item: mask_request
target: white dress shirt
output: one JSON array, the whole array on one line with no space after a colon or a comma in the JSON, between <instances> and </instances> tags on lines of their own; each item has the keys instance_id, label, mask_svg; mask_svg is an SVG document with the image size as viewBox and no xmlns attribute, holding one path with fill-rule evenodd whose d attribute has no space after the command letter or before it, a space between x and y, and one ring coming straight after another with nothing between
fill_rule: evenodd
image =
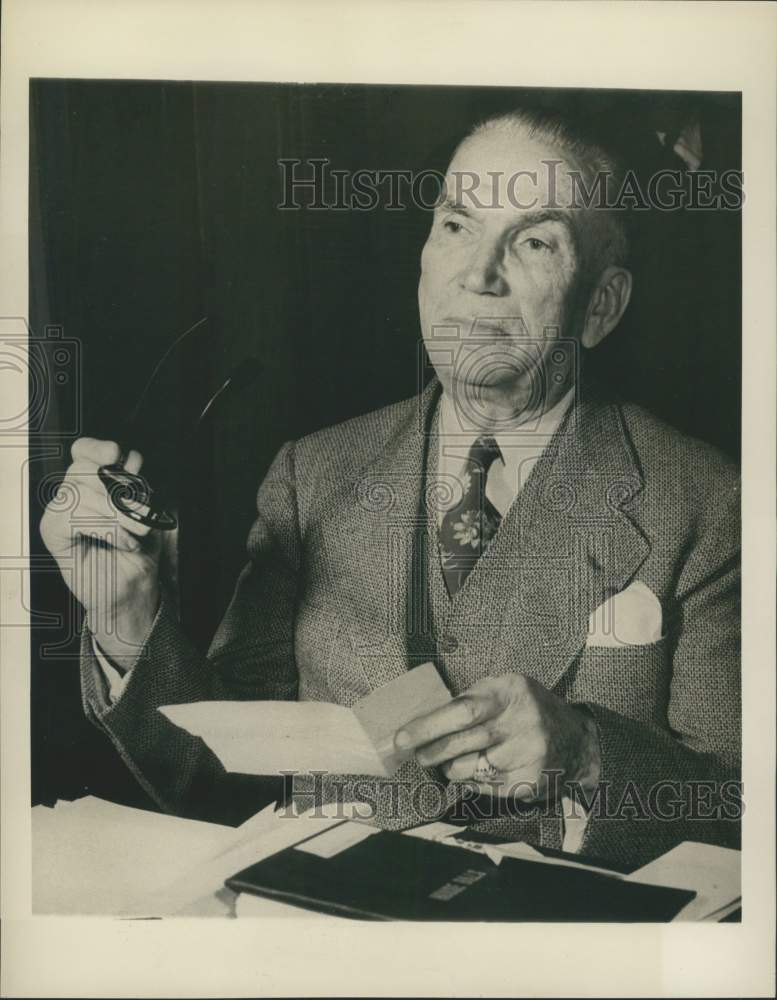
<instances>
[{"instance_id":1,"label":"white dress shirt","mask_svg":"<svg viewBox=\"0 0 777 1000\"><path fill-rule=\"evenodd\" d=\"M92 635L92 648L96 659L107 683L107 700L109 704L114 704L121 697L130 675L131 668L122 673L109 661L97 644L96 639Z\"/></svg>"}]
</instances>

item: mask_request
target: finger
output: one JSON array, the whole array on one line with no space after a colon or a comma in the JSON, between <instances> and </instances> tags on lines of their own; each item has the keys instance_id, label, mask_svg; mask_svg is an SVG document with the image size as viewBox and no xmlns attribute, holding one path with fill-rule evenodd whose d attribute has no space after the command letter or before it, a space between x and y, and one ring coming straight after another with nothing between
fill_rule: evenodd
<instances>
[{"instance_id":1,"label":"finger","mask_svg":"<svg viewBox=\"0 0 777 1000\"><path fill-rule=\"evenodd\" d=\"M70 548L74 540L78 524L93 523L108 520L107 502L104 492L96 488L91 475L72 476L69 472L45 507L40 526L41 536L51 552ZM111 516L109 521L114 522L116 517Z\"/></svg>"},{"instance_id":2,"label":"finger","mask_svg":"<svg viewBox=\"0 0 777 1000\"><path fill-rule=\"evenodd\" d=\"M513 775L497 774L490 780L476 780L475 776L481 761L481 753L469 753L444 764L441 769L445 776L452 782L466 782L467 786L474 789L478 794L505 797L521 802L530 802L537 798L536 784L526 780L513 781ZM489 761L492 756L492 749L488 748Z\"/></svg>"},{"instance_id":3,"label":"finger","mask_svg":"<svg viewBox=\"0 0 777 1000\"><path fill-rule=\"evenodd\" d=\"M507 772L494 759L494 746L489 746L477 752L466 753L449 761L441 767L444 774L452 780L467 780L471 781L476 779L485 784L502 784L506 780ZM489 765L497 770L492 780L484 782L482 772L478 773L482 767L488 767ZM484 752L487 757L484 761Z\"/></svg>"},{"instance_id":4,"label":"finger","mask_svg":"<svg viewBox=\"0 0 777 1000\"><path fill-rule=\"evenodd\" d=\"M90 476L95 480L99 482L98 471L100 467L97 463L87 458L81 456L73 461L66 471L66 477L75 476L81 476L85 477Z\"/></svg>"},{"instance_id":5,"label":"finger","mask_svg":"<svg viewBox=\"0 0 777 1000\"><path fill-rule=\"evenodd\" d=\"M496 714L500 708L499 700L495 692L484 692L480 694L467 694L459 696L444 706L410 721L403 726L396 734L395 741L397 748L402 750L413 749L455 732L466 729L486 720Z\"/></svg>"},{"instance_id":6,"label":"finger","mask_svg":"<svg viewBox=\"0 0 777 1000\"><path fill-rule=\"evenodd\" d=\"M122 528L139 537L145 537L152 529L148 526L136 521L123 513L113 504L109 492L97 474L93 464L80 460L70 467L63 483L65 490L73 492L77 499L70 516L73 520L92 517L118 523ZM56 506L56 496L53 504Z\"/></svg>"},{"instance_id":7,"label":"finger","mask_svg":"<svg viewBox=\"0 0 777 1000\"><path fill-rule=\"evenodd\" d=\"M133 474L137 474L139 473L143 463L143 455L138 451L132 448L129 452L124 463L124 467L126 471Z\"/></svg>"},{"instance_id":8,"label":"finger","mask_svg":"<svg viewBox=\"0 0 777 1000\"><path fill-rule=\"evenodd\" d=\"M73 527L73 541L81 540L89 544L98 545L107 550L114 549L120 552L131 553L138 553L143 549L142 538L116 523L112 525L91 525L87 527Z\"/></svg>"},{"instance_id":9,"label":"finger","mask_svg":"<svg viewBox=\"0 0 777 1000\"><path fill-rule=\"evenodd\" d=\"M458 757L446 763L442 769L447 778L452 781L470 781L473 779L480 755L480 752L471 752Z\"/></svg>"},{"instance_id":10,"label":"finger","mask_svg":"<svg viewBox=\"0 0 777 1000\"><path fill-rule=\"evenodd\" d=\"M493 743L493 734L486 725L478 725L469 729L458 732L424 745L416 752L416 759L423 766L431 767L473 751L480 751L488 748Z\"/></svg>"},{"instance_id":11,"label":"finger","mask_svg":"<svg viewBox=\"0 0 777 1000\"><path fill-rule=\"evenodd\" d=\"M67 475L74 474L89 474L97 476L101 466L108 463L98 461L86 454L79 452L67 470ZM144 461L142 453L132 448L127 455L124 464L125 471L137 475L140 471ZM94 451L99 456L108 454L107 450L102 452Z\"/></svg>"},{"instance_id":12,"label":"finger","mask_svg":"<svg viewBox=\"0 0 777 1000\"><path fill-rule=\"evenodd\" d=\"M71 448L71 455L75 461L82 459L93 462L99 466L117 463L121 457L122 451L118 443L111 441L107 441L84 437L76 440Z\"/></svg>"},{"instance_id":13,"label":"finger","mask_svg":"<svg viewBox=\"0 0 777 1000\"><path fill-rule=\"evenodd\" d=\"M521 774L534 774L544 761L546 754L546 743L541 733L533 727L517 732L507 739L488 748L488 757L493 766L502 771Z\"/></svg>"}]
</instances>

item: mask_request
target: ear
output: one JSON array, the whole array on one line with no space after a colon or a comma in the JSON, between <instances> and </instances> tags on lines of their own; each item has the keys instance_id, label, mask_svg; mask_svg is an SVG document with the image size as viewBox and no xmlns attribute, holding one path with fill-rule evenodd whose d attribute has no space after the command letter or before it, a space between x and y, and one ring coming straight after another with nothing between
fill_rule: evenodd
<instances>
[{"instance_id":1,"label":"ear","mask_svg":"<svg viewBox=\"0 0 777 1000\"><path fill-rule=\"evenodd\" d=\"M628 305L631 296L632 284L632 274L625 268L610 266L603 271L597 282L590 299L582 332L581 341L584 347L591 349L601 343L618 324Z\"/></svg>"}]
</instances>

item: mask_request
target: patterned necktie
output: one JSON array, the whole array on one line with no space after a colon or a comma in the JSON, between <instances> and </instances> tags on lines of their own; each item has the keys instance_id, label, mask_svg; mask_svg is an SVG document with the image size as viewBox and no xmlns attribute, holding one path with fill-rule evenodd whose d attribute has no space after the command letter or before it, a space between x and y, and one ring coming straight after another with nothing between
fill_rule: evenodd
<instances>
[{"instance_id":1,"label":"patterned necktie","mask_svg":"<svg viewBox=\"0 0 777 1000\"><path fill-rule=\"evenodd\" d=\"M501 516L486 496L486 484L489 469L495 459L502 455L494 437L482 436L475 440L467 457L467 469L463 477L463 495L459 504L445 513L440 526L439 545L443 574L451 598L455 597L480 556L485 550L499 527Z\"/></svg>"}]
</instances>

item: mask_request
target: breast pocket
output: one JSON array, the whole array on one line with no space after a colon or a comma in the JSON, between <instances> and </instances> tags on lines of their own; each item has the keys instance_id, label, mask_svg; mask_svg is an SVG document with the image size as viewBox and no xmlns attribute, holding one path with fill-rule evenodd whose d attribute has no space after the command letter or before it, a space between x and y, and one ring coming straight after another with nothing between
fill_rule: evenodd
<instances>
[{"instance_id":1,"label":"breast pocket","mask_svg":"<svg viewBox=\"0 0 777 1000\"><path fill-rule=\"evenodd\" d=\"M567 698L572 701L592 701L635 720L666 726L671 682L671 641L668 635L655 642L644 645L627 645L615 647L586 646L582 652Z\"/></svg>"}]
</instances>

